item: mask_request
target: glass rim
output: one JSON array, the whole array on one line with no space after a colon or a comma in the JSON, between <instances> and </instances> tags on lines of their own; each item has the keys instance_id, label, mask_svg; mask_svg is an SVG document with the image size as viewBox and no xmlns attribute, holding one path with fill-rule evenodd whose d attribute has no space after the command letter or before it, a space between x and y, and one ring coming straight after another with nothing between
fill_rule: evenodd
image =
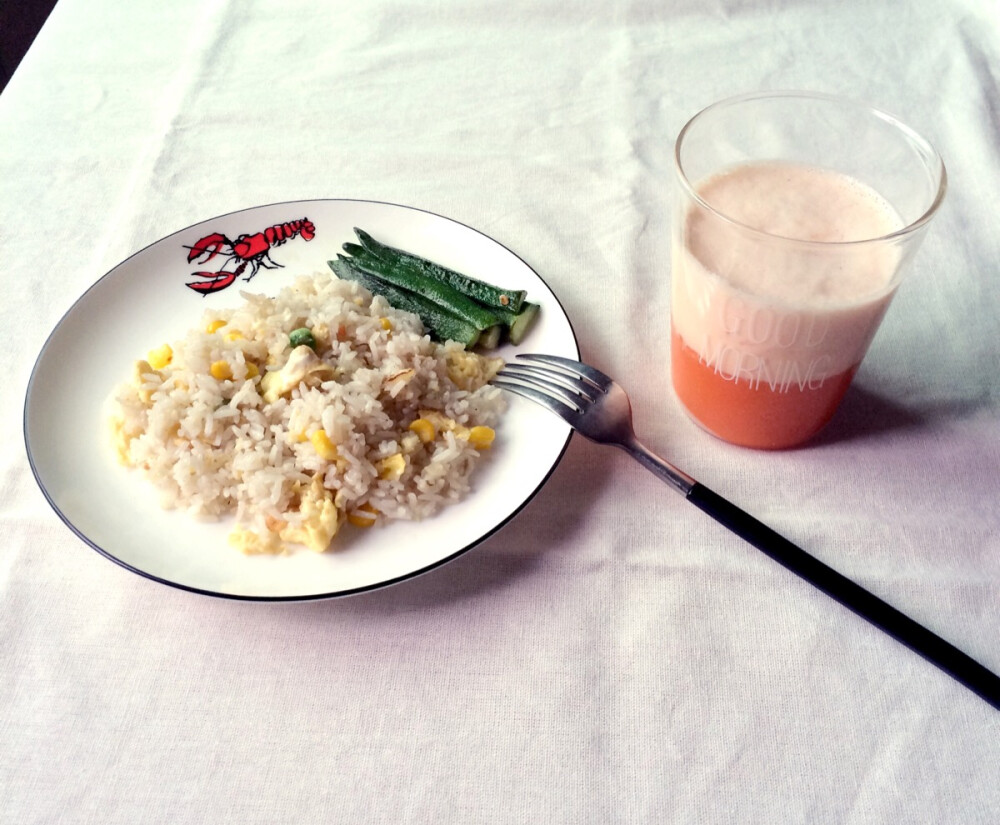
<instances>
[{"instance_id":1,"label":"glass rim","mask_svg":"<svg viewBox=\"0 0 1000 825\"><path fill-rule=\"evenodd\" d=\"M681 129L675 141L673 156L675 173L686 195L699 206L726 223L761 237L822 249L846 248L876 243L892 242L910 236L928 224L942 204L948 185L947 171L941 155L927 139L895 115L858 100L826 93L797 90L751 92L721 99L703 108L690 118ZM704 116L718 109L757 100L802 98L834 104L863 112L891 125L926 157L934 163L939 173L937 190L930 204L920 216L893 232L870 238L842 241L817 241L774 234L758 229L733 218L711 205L699 195L685 171L680 157L682 144L690 129Z\"/></svg>"}]
</instances>

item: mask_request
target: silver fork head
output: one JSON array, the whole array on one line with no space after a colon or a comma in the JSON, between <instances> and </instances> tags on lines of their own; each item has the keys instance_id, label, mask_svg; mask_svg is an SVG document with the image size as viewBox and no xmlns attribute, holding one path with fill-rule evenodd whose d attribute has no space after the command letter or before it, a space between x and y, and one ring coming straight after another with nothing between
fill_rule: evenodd
<instances>
[{"instance_id":1,"label":"silver fork head","mask_svg":"<svg viewBox=\"0 0 1000 825\"><path fill-rule=\"evenodd\" d=\"M515 357L520 359L519 363L527 362L532 364L545 365L571 377L579 378L595 388L606 391L616 384L611 377L593 367L578 361L558 356L543 354L520 354Z\"/></svg>"},{"instance_id":2,"label":"silver fork head","mask_svg":"<svg viewBox=\"0 0 1000 825\"><path fill-rule=\"evenodd\" d=\"M625 391L608 376L596 369L580 362L556 356L537 354L516 355L517 360L504 366L490 383L540 404L561 417L584 436L600 443L625 443L634 438L631 422L631 407Z\"/></svg>"},{"instance_id":3,"label":"silver fork head","mask_svg":"<svg viewBox=\"0 0 1000 825\"><path fill-rule=\"evenodd\" d=\"M624 389L605 374L585 364L556 356L531 354L517 356L517 361L504 366L491 383L534 401L560 416L585 437L599 443L616 445L624 449L641 464L687 497L696 483L693 478L650 451L637 441L633 430L630 401Z\"/></svg>"}]
</instances>

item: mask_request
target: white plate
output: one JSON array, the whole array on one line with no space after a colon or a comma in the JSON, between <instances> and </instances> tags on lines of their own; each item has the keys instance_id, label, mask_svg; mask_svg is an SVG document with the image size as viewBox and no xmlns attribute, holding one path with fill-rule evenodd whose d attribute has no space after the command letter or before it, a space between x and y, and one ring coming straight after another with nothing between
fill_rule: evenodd
<instances>
[{"instance_id":1,"label":"white plate","mask_svg":"<svg viewBox=\"0 0 1000 825\"><path fill-rule=\"evenodd\" d=\"M96 282L71 308L51 333L36 362L26 396L24 426L28 456L38 484L56 512L80 538L111 560L139 574L179 588L224 597L265 600L314 599L345 595L393 583L429 570L472 548L510 520L544 484L565 451L572 431L558 417L522 399L509 396L510 405L499 426L497 446L472 476L473 490L465 500L422 522L399 522L367 531L345 531L331 551L320 555L304 550L283 556L245 556L226 544L231 521L202 522L185 513L161 510L156 489L137 472L119 466L109 442L104 404L115 385L128 377L133 361L161 342L183 336L209 306L228 307L241 303L240 290L272 295L298 275L324 270L357 226L388 242L485 280L527 290L530 300L542 305L538 320L519 350L580 357L573 329L556 296L529 266L510 250L465 225L418 209L370 201L320 200L273 204L223 215L174 233L133 255ZM187 287L195 271L220 270L223 258L199 265L187 262L188 248L215 231L233 239L307 217L316 228L311 241L298 234L270 249L270 259L281 268L261 268L249 283L241 279L224 289L205 296ZM498 353L509 358L517 350L508 346Z\"/></svg>"}]
</instances>

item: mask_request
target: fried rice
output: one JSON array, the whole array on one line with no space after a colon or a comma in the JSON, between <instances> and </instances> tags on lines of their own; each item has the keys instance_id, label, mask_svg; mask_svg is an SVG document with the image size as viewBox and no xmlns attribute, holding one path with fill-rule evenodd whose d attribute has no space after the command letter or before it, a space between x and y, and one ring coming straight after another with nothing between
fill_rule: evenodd
<instances>
[{"instance_id":1,"label":"fried rice","mask_svg":"<svg viewBox=\"0 0 1000 825\"><path fill-rule=\"evenodd\" d=\"M123 464L140 470L158 489L163 507L180 509L202 518L236 517L230 542L245 553L280 553L301 545L320 552L329 548L344 524L363 529L390 519L424 519L468 495L473 471L490 448L504 403L499 390L487 384L503 361L468 352L460 344L432 342L418 316L397 310L355 283L322 273L299 278L273 298L244 292L241 307L206 311L199 326L177 341L155 346L113 393L109 414L115 449Z\"/></svg>"}]
</instances>

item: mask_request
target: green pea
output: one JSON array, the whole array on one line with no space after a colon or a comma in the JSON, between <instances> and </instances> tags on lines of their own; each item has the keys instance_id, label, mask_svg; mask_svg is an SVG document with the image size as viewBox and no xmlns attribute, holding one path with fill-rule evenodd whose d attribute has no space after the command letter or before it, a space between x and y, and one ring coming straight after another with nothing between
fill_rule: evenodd
<instances>
[{"instance_id":1,"label":"green pea","mask_svg":"<svg viewBox=\"0 0 1000 825\"><path fill-rule=\"evenodd\" d=\"M292 331L289 336L290 343L293 348L304 345L308 346L314 350L316 347L316 341L315 337L310 329L303 327Z\"/></svg>"}]
</instances>

